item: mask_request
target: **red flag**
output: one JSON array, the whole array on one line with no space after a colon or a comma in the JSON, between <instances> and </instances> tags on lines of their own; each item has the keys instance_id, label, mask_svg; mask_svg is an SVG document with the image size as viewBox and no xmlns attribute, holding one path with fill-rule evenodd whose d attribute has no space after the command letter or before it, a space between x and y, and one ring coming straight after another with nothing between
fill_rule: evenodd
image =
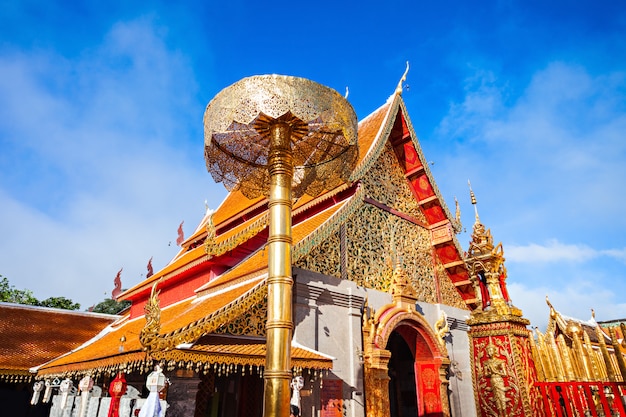
<instances>
[{"instance_id":1,"label":"red flag","mask_svg":"<svg viewBox=\"0 0 626 417\"><path fill-rule=\"evenodd\" d=\"M184 240L184 238L183 225L184 221L179 225L178 232L178 236L176 242L177 245L180 246Z\"/></svg>"},{"instance_id":2,"label":"red flag","mask_svg":"<svg viewBox=\"0 0 626 417\"><path fill-rule=\"evenodd\" d=\"M153 275L152 257L151 257L147 265L147 273L146 278L148 278Z\"/></svg>"},{"instance_id":3,"label":"red flag","mask_svg":"<svg viewBox=\"0 0 626 417\"><path fill-rule=\"evenodd\" d=\"M121 273L123 269L122 267L118 272L114 280L114 288L111 294L112 295L112 299L116 299L122 291Z\"/></svg>"}]
</instances>

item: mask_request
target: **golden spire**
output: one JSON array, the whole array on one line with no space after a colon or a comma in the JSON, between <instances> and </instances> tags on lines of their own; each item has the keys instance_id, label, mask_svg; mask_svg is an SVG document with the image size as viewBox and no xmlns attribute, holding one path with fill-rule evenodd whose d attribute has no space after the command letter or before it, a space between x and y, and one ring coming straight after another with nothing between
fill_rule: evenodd
<instances>
[{"instance_id":1,"label":"golden spire","mask_svg":"<svg viewBox=\"0 0 626 417\"><path fill-rule=\"evenodd\" d=\"M398 84L395 91L395 94L400 95L402 94L403 88L403 84L406 80L407 75L409 70L409 61L406 62L406 67L405 71Z\"/></svg>"}]
</instances>

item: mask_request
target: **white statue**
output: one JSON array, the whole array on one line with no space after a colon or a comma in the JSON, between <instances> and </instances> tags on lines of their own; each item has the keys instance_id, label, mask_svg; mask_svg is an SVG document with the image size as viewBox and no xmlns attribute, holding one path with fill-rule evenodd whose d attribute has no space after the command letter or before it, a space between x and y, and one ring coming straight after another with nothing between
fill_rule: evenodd
<instances>
[{"instance_id":1,"label":"white statue","mask_svg":"<svg viewBox=\"0 0 626 417\"><path fill-rule=\"evenodd\" d=\"M86 376L82 378L79 382L78 386L81 393L80 409L77 417L85 417L87 410L87 406L89 399L91 389L93 388L94 382L90 375L86 375Z\"/></svg>"},{"instance_id":2,"label":"white statue","mask_svg":"<svg viewBox=\"0 0 626 417\"><path fill-rule=\"evenodd\" d=\"M33 388L33 395L31 399L31 405L35 405L38 403L41 393L42 389L43 391L44 385L43 381L38 381L34 383Z\"/></svg>"},{"instance_id":3,"label":"white statue","mask_svg":"<svg viewBox=\"0 0 626 417\"><path fill-rule=\"evenodd\" d=\"M304 378L301 376L295 376L292 380L290 385L293 391L290 403L292 405L296 405L301 410L301 398L300 391L304 386Z\"/></svg>"}]
</instances>

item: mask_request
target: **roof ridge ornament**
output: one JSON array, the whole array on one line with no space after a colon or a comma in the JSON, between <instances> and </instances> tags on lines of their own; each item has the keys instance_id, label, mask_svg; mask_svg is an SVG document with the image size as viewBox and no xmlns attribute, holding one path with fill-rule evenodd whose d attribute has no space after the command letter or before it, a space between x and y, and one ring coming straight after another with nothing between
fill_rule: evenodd
<instances>
[{"instance_id":1,"label":"roof ridge ornament","mask_svg":"<svg viewBox=\"0 0 626 417\"><path fill-rule=\"evenodd\" d=\"M401 95L403 90L403 84L406 80L407 75L409 70L409 61L406 61L406 67L405 71L400 80L396 88L395 93L397 95Z\"/></svg>"}]
</instances>

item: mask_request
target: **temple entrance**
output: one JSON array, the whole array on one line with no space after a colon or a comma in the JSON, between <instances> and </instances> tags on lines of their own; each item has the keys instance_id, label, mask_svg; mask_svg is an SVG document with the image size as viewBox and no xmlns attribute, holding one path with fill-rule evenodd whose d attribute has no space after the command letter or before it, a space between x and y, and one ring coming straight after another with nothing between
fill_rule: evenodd
<instances>
[{"instance_id":1,"label":"temple entrance","mask_svg":"<svg viewBox=\"0 0 626 417\"><path fill-rule=\"evenodd\" d=\"M414 356L407 343L399 333L394 330L389 339L386 349L390 351L391 355L388 367L390 380L389 385L390 417L394 417L417 416L417 396L415 372L415 361Z\"/></svg>"},{"instance_id":2,"label":"temple entrance","mask_svg":"<svg viewBox=\"0 0 626 417\"><path fill-rule=\"evenodd\" d=\"M422 326L413 321L406 320L399 323L389 334L385 349L389 354L389 361L387 367L389 380L388 389L388 412L390 417L401 417L444 416L447 408L442 401L442 392L441 371L442 359L432 339Z\"/></svg>"},{"instance_id":3,"label":"temple entrance","mask_svg":"<svg viewBox=\"0 0 626 417\"><path fill-rule=\"evenodd\" d=\"M423 315L415 309L416 296L404 287L400 286L392 291L393 302L385 305L374 311L369 308L365 310L363 323L364 359L364 370L366 397L366 415L376 417L423 417L450 417L448 397L448 382L446 376L449 361L445 344L440 335L436 333ZM439 321L446 319L445 314L441 313Z\"/></svg>"}]
</instances>

